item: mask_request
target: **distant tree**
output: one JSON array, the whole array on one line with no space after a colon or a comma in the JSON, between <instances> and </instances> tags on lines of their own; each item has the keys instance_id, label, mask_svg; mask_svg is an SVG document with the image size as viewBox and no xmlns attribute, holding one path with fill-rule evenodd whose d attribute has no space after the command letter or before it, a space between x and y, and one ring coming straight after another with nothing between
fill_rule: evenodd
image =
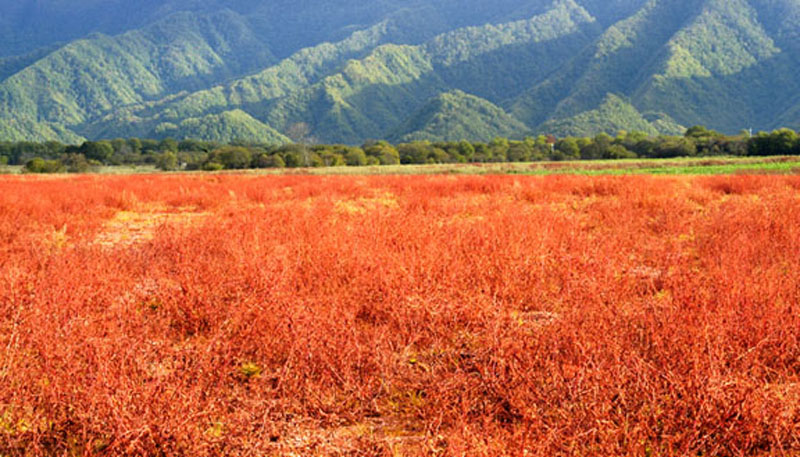
<instances>
[{"instance_id":1,"label":"distant tree","mask_svg":"<svg viewBox=\"0 0 800 457\"><path fill-rule=\"evenodd\" d=\"M633 159L638 157L636 153L629 150L623 146L618 144L612 144L605 152L603 158L606 159Z\"/></svg>"},{"instance_id":2,"label":"distant tree","mask_svg":"<svg viewBox=\"0 0 800 457\"><path fill-rule=\"evenodd\" d=\"M367 165L367 157L365 152L363 149L356 147L347 148L345 155L345 161L348 166L363 166Z\"/></svg>"},{"instance_id":3,"label":"distant tree","mask_svg":"<svg viewBox=\"0 0 800 457\"><path fill-rule=\"evenodd\" d=\"M691 140L695 143L697 149L696 154L699 155L719 155L721 150L719 143L724 142L726 138L722 134L713 130L710 130L703 126L697 126L690 127L685 133L684 137Z\"/></svg>"},{"instance_id":4,"label":"distant tree","mask_svg":"<svg viewBox=\"0 0 800 457\"><path fill-rule=\"evenodd\" d=\"M205 171L219 171L224 169L225 168L223 164L216 162L207 162L203 165L202 169Z\"/></svg>"},{"instance_id":5,"label":"distant tree","mask_svg":"<svg viewBox=\"0 0 800 457\"><path fill-rule=\"evenodd\" d=\"M691 157L697 155L697 148L695 142L690 139L683 137L666 137L664 136L657 139L651 152L651 157L662 158L687 157Z\"/></svg>"},{"instance_id":6,"label":"distant tree","mask_svg":"<svg viewBox=\"0 0 800 457\"><path fill-rule=\"evenodd\" d=\"M214 149L214 147L209 148L210 145L206 142L198 140L192 139L184 139L178 143L177 151L184 152L208 152Z\"/></svg>"},{"instance_id":7,"label":"distant tree","mask_svg":"<svg viewBox=\"0 0 800 457\"><path fill-rule=\"evenodd\" d=\"M87 160L94 160L103 163L107 163L114 153L114 149L110 141L87 141L80 146L77 151L70 151L69 149L65 152L82 154Z\"/></svg>"},{"instance_id":8,"label":"distant tree","mask_svg":"<svg viewBox=\"0 0 800 457\"><path fill-rule=\"evenodd\" d=\"M469 142L465 140L463 140L458 143L458 153L468 162L472 161L475 154L475 149L473 145Z\"/></svg>"},{"instance_id":9,"label":"distant tree","mask_svg":"<svg viewBox=\"0 0 800 457\"><path fill-rule=\"evenodd\" d=\"M530 161L533 154L533 147L527 142L511 142L507 155L508 161L515 162L525 162Z\"/></svg>"},{"instance_id":10,"label":"distant tree","mask_svg":"<svg viewBox=\"0 0 800 457\"><path fill-rule=\"evenodd\" d=\"M580 158L580 149L577 142L574 138L565 138L560 140L556 143L554 152L551 158L554 160L575 160Z\"/></svg>"},{"instance_id":11,"label":"distant tree","mask_svg":"<svg viewBox=\"0 0 800 457\"><path fill-rule=\"evenodd\" d=\"M529 137L525 138L525 143L530 145L532 148L531 160L535 161L539 161L547 159L550 155L551 151L551 147L548 143L548 138L544 135L540 135L535 138Z\"/></svg>"},{"instance_id":12,"label":"distant tree","mask_svg":"<svg viewBox=\"0 0 800 457\"><path fill-rule=\"evenodd\" d=\"M129 147L128 143L125 139L121 138L117 138L110 141L110 143L113 149L113 153L116 155L123 154L127 153L130 147Z\"/></svg>"},{"instance_id":13,"label":"distant tree","mask_svg":"<svg viewBox=\"0 0 800 457\"><path fill-rule=\"evenodd\" d=\"M582 143L578 143L580 150L580 158L586 160L594 160L608 158L610 149L614 140L607 134L600 133L591 140L587 140Z\"/></svg>"},{"instance_id":14,"label":"distant tree","mask_svg":"<svg viewBox=\"0 0 800 457\"><path fill-rule=\"evenodd\" d=\"M799 131L796 135L797 141L796 139L795 144L791 154L796 155L800 155L800 133Z\"/></svg>"},{"instance_id":15,"label":"distant tree","mask_svg":"<svg viewBox=\"0 0 800 457\"><path fill-rule=\"evenodd\" d=\"M286 165L282 157L277 154L273 154L263 153L258 155L254 161L254 166L257 168L284 168Z\"/></svg>"},{"instance_id":16,"label":"distant tree","mask_svg":"<svg viewBox=\"0 0 800 457\"><path fill-rule=\"evenodd\" d=\"M177 153L179 150L179 143L175 139L171 138L166 138L161 140L157 149L162 152L170 152Z\"/></svg>"},{"instance_id":17,"label":"distant tree","mask_svg":"<svg viewBox=\"0 0 800 457\"><path fill-rule=\"evenodd\" d=\"M381 141L376 143L365 145L364 150L367 155L378 160L380 164L387 165L395 165L400 163L400 156L397 149L386 141Z\"/></svg>"},{"instance_id":18,"label":"distant tree","mask_svg":"<svg viewBox=\"0 0 800 457\"><path fill-rule=\"evenodd\" d=\"M286 131L286 136L290 138L296 145L300 145L301 147L299 151L303 161L303 166L311 166L311 151L307 146L314 142L311 135L311 128L306 122L298 122L289 126Z\"/></svg>"},{"instance_id":19,"label":"distant tree","mask_svg":"<svg viewBox=\"0 0 800 457\"><path fill-rule=\"evenodd\" d=\"M489 143L489 147L491 150L491 161L498 162L505 162L509 160L507 155L510 147L510 145L508 138L496 137Z\"/></svg>"},{"instance_id":20,"label":"distant tree","mask_svg":"<svg viewBox=\"0 0 800 457\"><path fill-rule=\"evenodd\" d=\"M428 151L427 163L433 163L440 164L449 163L453 161L451 157L445 149L441 147L432 146Z\"/></svg>"},{"instance_id":21,"label":"distant tree","mask_svg":"<svg viewBox=\"0 0 800 457\"><path fill-rule=\"evenodd\" d=\"M187 170L198 170L202 169L203 165L208 159L209 154L201 151L182 151L177 154L179 168L184 168Z\"/></svg>"},{"instance_id":22,"label":"distant tree","mask_svg":"<svg viewBox=\"0 0 800 457\"><path fill-rule=\"evenodd\" d=\"M67 168L58 160L47 160L37 157L26 162L24 169L26 172L39 174L48 173L57 173L64 172Z\"/></svg>"},{"instance_id":23,"label":"distant tree","mask_svg":"<svg viewBox=\"0 0 800 457\"><path fill-rule=\"evenodd\" d=\"M331 167L346 166L347 164L345 157L340 151L342 150L338 148L325 148L313 153L311 158L312 166L319 167L319 166L326 167Z\"/></svg>"},{"instance_id":24,"label":"distant tree","mask_svg":"<svg viewBox=\"0 0 800 457\"><path fill-rule=\"evenodd\" d=\"M158 155L155 162L156 166L159 170L166 171L174 171L178 169L179 164L178 157L176 153L168 150Z\"/></svg>"},{"instance_id":25,"label":"distant tree","mask_svg":"<svg viewBox=\"0 0 800 457\"><path fill-rule=\"evenodd\" d=\"M415 142L411 143L406 143L400 144L396 147L399 153L401 163L406 164L422 164L427 163L430 150L432 148L429 142Z\"/></svg>"},{"instance_id":26,"label":"distant tree","mask_svg":"<svg viewBox=\"0 0 800 457\"><path fill-rule=\"evenodd\" d=\"M483 143L476 143L472 146L474 147L473 162L483 163L491 161L493 158L492 154L492 150L487 144Z\"/></svg>"},{"instance_id":27,"label":"distant tree","mask_svg":"<svg viewBox=\"0 0 800 457\"><path fill-rule=\"evenodd\" d=\"M142 154L152 155L161 152L160 142L156 140L148 139L139 139L140 146L140 150Z\"/></svg>"},{"instance_id":28,"label":"distant tree","mask_svg":"<svg viewBox=\"0 0 800 457\"><path fill-rule=\"evenodd\" d=\"M722 136L717 132L710 130L704 126L698 125L688 128L684 135L686 138L701 139L706 139L710 137Z\"/></svg>"},{"instance_id":29,"label":"distant tree","mask_svg":"<svg viewBox=\"0 0 800 457\"><path fill-rule=\"evenodd\" d=\"M221 164L226 169L244 169L250 167L252 159L252 154L247 148L239 146L225 146L212 151L209 155L208 162Z\"/></svg>"},{"instance_id":30,"label":"distant tree","mask_svg":"<svg viewBox=\"0 0 800 457\"><path fill-rule=\"evenodd\" d=\"M796 154L798 146L798 134L793 130L784 128L768 133L764 132L760 132L749 141L748 146L748 155L756 156L785 155Z\"/></svg>"},{"instance_id":31,"label":"distant tree","mask_svg":"<svg viewBox=\"0 0 800 457\"><path fill-rule=\"evenodd\" d=\"M103 164L96 160L90 160L82 154L72 154L66 154L61 157L60 161L68 173L88 173L97 169Z\"/></svg>"},{"instance_id":32,"label":"distant tree","mask_svg":"<svg viewBox=\"0 0 800 457\"><path fill-rule=\"evenodd\" d=\"M49 157L58 157L65 153L66 147L63 143L56 141L48 141L44 143L45 154Z\"/></svg>"},{"instance_id":33,"label":"distant tree","mask_svg":"<svg viewBox=\"0 0 800 457\"><path fill-rule=\"evenodd\" d=\"M140 139L136 138L132 138L128 140L128 144L131 149L131 153L134 154L139 155L142 153L143 147L142 142Z\"/></svg>"}]
</instances>

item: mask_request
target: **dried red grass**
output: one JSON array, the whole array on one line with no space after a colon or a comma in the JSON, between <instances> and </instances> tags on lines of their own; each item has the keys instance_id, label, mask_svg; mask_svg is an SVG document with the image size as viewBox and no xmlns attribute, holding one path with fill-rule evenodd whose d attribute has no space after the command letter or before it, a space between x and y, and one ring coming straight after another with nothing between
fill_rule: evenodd
<instances>
[{"instance_id":1,"label":"dried red grass","mask_svg":"<svg viewBox=\"0 0 800 457\"><path fill-rule=\"evenodd\" d=\"M800 440L800 178L794 177L351 177L138 176L53 179L1 178L0 186L0 456L132 456L381 455L571 456L798 455Z\"/></svg>"}]
</instances>

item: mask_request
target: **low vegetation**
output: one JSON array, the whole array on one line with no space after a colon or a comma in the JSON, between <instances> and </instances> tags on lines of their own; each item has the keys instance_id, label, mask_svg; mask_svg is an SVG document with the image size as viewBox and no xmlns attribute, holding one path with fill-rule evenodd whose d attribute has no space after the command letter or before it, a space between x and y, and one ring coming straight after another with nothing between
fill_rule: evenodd
<instances>
[{"instance_id":1,"label":"low vegetation","mask_svg":"<svg viewBox=\"0 0 800 457\"><path fill-rule=\"evenodd\" d=\"M201 175L0 177L0 452L4 456L372 456L549 456L796 455L800 450L800 288L800 178L795 176L678 177L492 176L397 176L351 177Z\"/></svg>"},{"instance_id":2,"label":"low vegetation","mask_svg":"<svg viewBox=\"0 0 800 457\"><path fill-rule=\"evenodd\" d=\"M800 138L794 130L786 129L759 133L751 137L746 132L736 136L726 136L700 126L689 129L684 136L649 136L642 132L623 132L614 138L605 134L582 138L568 137L559 139L542 135L519 141L498 137L488 143L476 143L465 141L441 142L422 141L394 144L383 141L370 141L361 146L305 144L268 145L239 142L230 145L192 140L177 141L173 140L119 139L109 141L85 142L79 146L67 145L56 142L39 143L23 142L18 143L0 142L0 163L24 166L25 171L33 173L70 172L86 173L104 166L150 165L166 171L187 170L204 170L209 171L250 169L367 166L410 164L507 163L518 162L596 160L615 160L622 159L733 156L783 156L800 155Z\"/></svg>"}]
</instances>

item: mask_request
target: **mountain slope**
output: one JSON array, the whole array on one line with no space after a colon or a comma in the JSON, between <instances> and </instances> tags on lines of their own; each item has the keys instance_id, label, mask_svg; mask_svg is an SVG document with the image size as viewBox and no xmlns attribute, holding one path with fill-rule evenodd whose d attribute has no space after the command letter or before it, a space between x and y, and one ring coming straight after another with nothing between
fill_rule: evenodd
<instances>
[{"instance_id":1,"label":"mountain slope","mask_svg":"<svg viewBox=\"0 0 800 457\"><path fill-rule=\"evenodd\" d=\"M440 95L430 100L401 125L398 130L389 136L390 141L403 142L426 140L431 141L488 141L496 137L521 138L529 131L526 126L489 101L457 90Z\"/></svg>"},{"instance_id":2,"label":"mountain slope","mask_svg":"<svg viewBox=\"0 0 800 457\"><path fill-rule=\"evenodd\" d=\"M0 101L0 140L74 140L127 136L192 136L220 141L248 138L254 141L282 142L293 124L307 123L315 140L336 143L360 143L369 138L423 137L433 139L482 136L495 131L593 135L600 131L639 130L654 134L679 132L682 126L701 124L726 132L800 125L800 3L796 0L485 0L419 0L359 2L352 0L257 1L239 0L0 0ZM80 18L94 18L94 24L80 24ZM63 28L53 28L60 14ZM42 36L30 38L38 28Z\"/></svg>"},{"instance_id":3,"label":"mountain slope","mask_svg":"<svg viewBox=\"0 0 800 457\"><path fill-rule=\"evenodd\" d=\"M431 97L455 88L473 91L497 101L553 71L570 56L562 51L566 41L574 50L590 42L595 31L592 17L572 0L558 0L533 17L504 24L461 29L446 33L418 46L388 45L374 47L396 32L398 25L387 22L357 33L339 43L321 45L301 52L260 73L220 86L168 100L155 106L134 108L121 111L101 122L122 125L130 120L141 125L140 132L145 132L161 121L176 123L186 116L196 117L221 110L242 109L280 131L295 123L304 122L310 124L314 137L321 141L341 143L359 143L365 138L378 138L386 135ZM494 84L475 84L475 72L470 69L496 60L501 53L505 53L503 68L496 64L493 72L515 82L501 90L480 90L498 86ZM529 56L530 65L515 65L521 55Z\"/></svg>"},{"instance_id":4,"label":"mountain slope","mask_svg":"<svg viewBox=\"0 0 800 457\"><path fill-rule=\"evenodd\" d=\"M546 122L539 127L540 131L547 132L561 136L574 136L579 137L592 136L599 132L604 132L614 134L624 130L631 131L641 131L653 136L661 134L681 135L685 132L686 128L678 124L668 116L663 114L652 114L645 116L627 101L614 94L608 94L597 108L583 112L571 117L553 120Z\"/></svg>"},{"instance_id":5,"label":"mountain slope","mask_svg":"<svg viewBox=\"0 0 800 457\"><path fill-rule=\"evenodd\" d=\"M5 141L24 141L45 142L55 139L67 143L78 143L85 139L78 135L63 125L55 123L48 123L31 121L23 119L0 119L0 137Z\"/></svg>"},{"instance_id":6,"label":"mountain slope","mask_svg":"<svg viewBox=\"0 0 800 457\"><path fill-rule=\"evenodd\" d=\"M777 81L782 72L791 71L791 66L779 56L781 50L758 22L756 11L743 0L714 0L707 3L700 14L670 40L666 46L667 56L662 63L660 71L651 76L648 81L633 93L641 109L659 109L669 112L681 123L690 124L706 123L713 128L729 131L745 128L770 113L764 112L763 100L777 100L779 93L770 93L772 88L787 88ZM769 109L775 108L771 101Z\"/></svg>"},{"instance_id":7,"label":"mountain slope","mask_svg":"<svg viewBox=\"0 0 800 457\"><path fill-rule=\"evenodd\" d=\"M568 65L563 72L534 87L510 104L510 112L529 124L539 125L546 120L568 119L599 106L608 93L625 94L637 110L664 112L683 125L705 124L720 131L734 132L749 126L772 128L779 122L775 117L775 102L779 104L779 112L789 108L782 93L797 93L797 53L779 47L759 20L759 12L746 0L653 0L632 16L610 27L596 42ZM762 5L762 13L771 9ZM551 123L541 126L546 129Z\"/></svg>"},{"instance_id":8,"label":"mountain slope","mask_svg":"<svg viewBox=\"0 0 800 457\"><path fill-rule=\"evenodd\" d=\"M241 110L234 110L216 114L212 114L199 118L189 118L184 120L179 124L162 123L148 136L160 139L168 137L180 139L202 138L209 141L229 141L233 140L269 144L283 144L291 142L288 138Z\"/></svg>"},{"instance_id":9,"label":"mountain slope","mask_svg":"<svg viewBox=\"0 0 800 457\"><path fill-rule=\"evenodd\" d=\"M0 118L78 126L116 107L158 98L175 91L201 87L209 81L235 74L271 61L271 56L238 16L229 11L209 16L199 16L188 13L180 13L164 19L145 29L126 33L117 37L98 35L74 42L48 55L0 83ZM248 50L249 59L231 58L234 49L239 52Z\"/></svg>"}]
</instances>

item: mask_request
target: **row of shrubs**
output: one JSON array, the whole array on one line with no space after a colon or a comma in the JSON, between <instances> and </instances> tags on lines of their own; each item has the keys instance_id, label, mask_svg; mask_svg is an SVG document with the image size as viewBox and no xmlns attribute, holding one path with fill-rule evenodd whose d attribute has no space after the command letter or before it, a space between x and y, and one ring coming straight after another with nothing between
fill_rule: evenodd
<instances>
[{"instance_id":1,"label":"row of shrubs","mask_svg":"<svg viewBox=\"0 0 800 457\"><path fill-rule=\"evenodd\" d=\"M237 143L227 145L193 140L176 141L171 139L160 140L122 139L86 142L80 145L64 145L56 142L38 143L0 143L0 162L25 166L25 170L32 173L89 172L100 166L149 164L166 171L187 170L230 170L254 168L275 168L320 167L483 162L511 162L686 157L723 155L739 156L800 155L800 136L789 128L752 136L745 132L731 137L697 125L691 128L682 136L650 136L641 132L621 132L615 137L603 133L591 138L556 138L549 136L530 137L520 141L498 138L487 143L462 141L456 142L431 142L423 141L393 145L385 141L369 141L361 146L288 144L272 145Z\"/></svg>"}]
</instances>

